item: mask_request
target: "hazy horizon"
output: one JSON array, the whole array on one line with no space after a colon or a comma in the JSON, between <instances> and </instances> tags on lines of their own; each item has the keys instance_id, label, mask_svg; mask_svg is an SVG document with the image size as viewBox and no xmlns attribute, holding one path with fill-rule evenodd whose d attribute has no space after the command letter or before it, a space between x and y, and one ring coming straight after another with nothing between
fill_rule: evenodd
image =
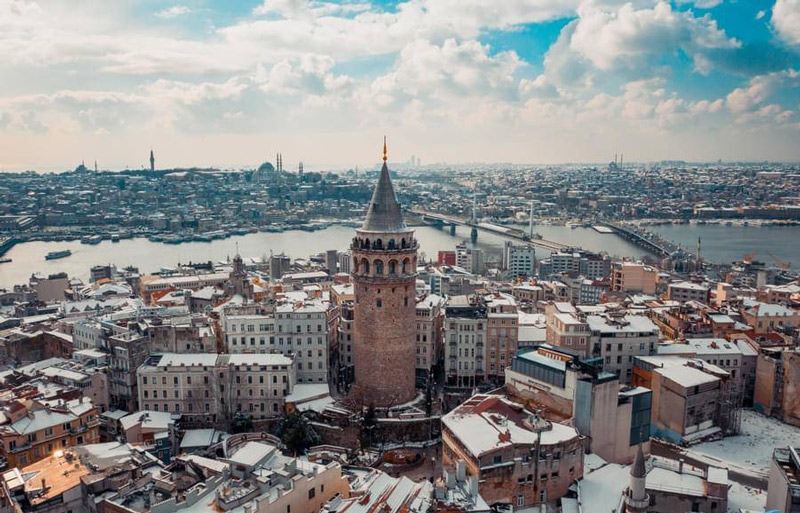
<instances>
[{"instance_id":1,"label":"hazy horizon","mask_svg":"<svg viewBox=\"0 0 800 513\"><path fill-rule=\"evenodd\" d=\"M263 162L282 152L287 170L302 160L308 169L340 169L369 165L380 157L382 135L389 135L391 159L404 161L414 155L428 162L604 163L622 152L626 161L800 161L800 0L771 0L757 3L711 0L505 0L501 3L476 0L250 0L230 3L207 0L89 2L0 0L0 145L0 170L60 170L82 160L110 169L141 168L154 148L158 167L227 166L231 162Z\"/></svg>"}]
</instances>

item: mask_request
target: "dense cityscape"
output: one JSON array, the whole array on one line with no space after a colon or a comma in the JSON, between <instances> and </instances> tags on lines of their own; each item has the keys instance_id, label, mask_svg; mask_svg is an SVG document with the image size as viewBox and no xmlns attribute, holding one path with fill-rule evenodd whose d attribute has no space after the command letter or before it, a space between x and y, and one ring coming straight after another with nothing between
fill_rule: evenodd
<instances>
[{"instance_id":1,"label":"dense cityscape","mask_svg":"<svg viewBox=\"0 0 800 513\"><path fill-rule=\"evenodd\" d=\"M0 0L0 513L800 513L800 0L152 0L142 1Z\"/></svg>"},{"instance_id":2,"label":"dense cityscape","mask_svg":"<svg viewBox=\"0 0 800 513\"><path fill-rule=\"evenodd\" d=\"M794 396L800 380L800 283L789 262L759 260L757 250L733 262L705 262L701 243L685 249L647 230L657 224L795 225L800 211L800 174L795 166L764 164L610 163L601 166L505 167L435 169L412 162L391 173L386 147L381 168L318 174L284 168L281 155L253 170L156 169L118 172L79 168L60 174L0 174L4 252L17 258L35 241L57 244L68 239L112 251L122 238L168 244L238 238L253 231L310 233L338 224L353 231L345 251L327 248L305 258L291 258L277 248L214 262L193 250L194 263L164 262L157 270L98 263L81 275L32 273L27 283L2 284L0 325L4 420L1 426L4 504L14 510L146 512L181 511L343 511L351 507L429 511L737 511L786 505L799 493L796 440L800 439L800 406ZM585 228L635 244L644 258L634 259L545 239L537 231L551 224ZM470 238L428 255L414 233L425 228L452 233L466 228ZM487 235L502 238L498 256L476 244ZM74 257L63 249L46 255L58 265Z\"/></svg>"}]
</instances>

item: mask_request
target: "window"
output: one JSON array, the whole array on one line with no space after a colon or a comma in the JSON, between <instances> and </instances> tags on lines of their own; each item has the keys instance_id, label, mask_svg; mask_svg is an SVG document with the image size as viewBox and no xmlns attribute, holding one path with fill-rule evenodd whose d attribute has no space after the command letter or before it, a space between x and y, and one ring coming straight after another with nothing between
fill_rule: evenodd
<instances>
[{"instance_id":1,"label":"window","mask_svg":"<svg viewBox=\"0 0 800 513\"><path fill-rule=\"evenodd\" d=\"M315 488L310 488L308 492L308 497L309 499L313 499L315 496Z\"/></svg>"},{"instance_id":2,"label":"window","mask_svg":"<svg viewBox=\"0 0 800 513\"><path fill-rule=\"evenodd\" d=\"M524 495L519 494L517 497L516 503L517 507L521 507L524 506Z\"/></svg>"}]
</instances>

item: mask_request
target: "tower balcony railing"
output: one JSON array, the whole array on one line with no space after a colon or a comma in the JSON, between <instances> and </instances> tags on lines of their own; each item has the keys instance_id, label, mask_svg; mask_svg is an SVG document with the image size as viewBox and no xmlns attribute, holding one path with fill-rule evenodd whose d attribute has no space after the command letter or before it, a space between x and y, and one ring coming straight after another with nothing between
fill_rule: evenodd
<instances>
[{"instance_id":1,"label":"tower balcony railing","mask_svg":"<svg viewBox=\"0 0 800 513\"><path fill-rule=\"evenodd\" d=\"M364 252L397 253L415 251L419 249L419 245L416 239L413 239L405 244L405 246L397 245L390 247L386 244L382 244L378 246L372 243L368 246L364 244L363 245L361 240L357 238L352 239L351 249L354 250Z\"/></svg>"}]
</instances>

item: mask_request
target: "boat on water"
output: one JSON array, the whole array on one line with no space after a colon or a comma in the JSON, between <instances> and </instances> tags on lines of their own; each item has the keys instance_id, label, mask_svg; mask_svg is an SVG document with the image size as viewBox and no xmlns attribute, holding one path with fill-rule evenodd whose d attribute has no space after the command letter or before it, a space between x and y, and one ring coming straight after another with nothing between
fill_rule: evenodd
<instances>
[{"instance_id":1,"label":"boat on water","mask_svg":"<svg viewBox=\"0 0 800 513\"><path fill-rule=\"evenodd\" d=\"M111 237L111 241L115 243L119 242L120 240L120 235L118 234L112 234Z\"/></svg>"},{"instance_id":2,"label":"boat on water","mask_svg":"<svg viewBox=\"0 0 800 513\"><path fill-rule=\"evenodd\" d=\"M53 260L67 257L71 255L71 250L59 250L61 251L56 251L50 252L45 256L46 260Z\"/></svg>"},{"instance_id":3,"label":"boat on water","mask_svg":"<svg viewBox=\"0 0 800 513\"><path fill-rule=\"evenodd\" d=\"M0 263L8 263L12 262L12 259L10 258L4 257L6 258L0 258Z\"/></svg>"},{"instance_id":4,"label":"boat on water","mask_svg":"<svg viewBox=\"0 0 800 513\"><path fill-rule=\"evenodd\" d=\"M94 245L98 244L102 241L102 237L99 235L94 235L82 238L80 242L84 244L89 244Z\"/></svg>"}]
</instances>

